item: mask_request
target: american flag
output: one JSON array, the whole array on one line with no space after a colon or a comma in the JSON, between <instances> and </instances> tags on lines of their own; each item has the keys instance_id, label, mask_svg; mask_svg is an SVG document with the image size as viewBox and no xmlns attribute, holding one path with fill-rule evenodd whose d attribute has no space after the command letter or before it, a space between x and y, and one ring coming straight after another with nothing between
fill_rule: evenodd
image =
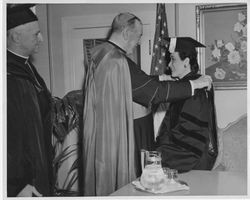
<instances>
[{"instance_id":1,"label":"american flag","mask_svg":"<svg viewBox=\"0 0 250 200\"><path fill-rule=\"evenodd\" d=\"M167 67L166 58L165 58L167 51L166 53L166 48L163 48L164 44L164 42L163 38L168 37L167 19L166 17L165 4L157 4L156 19L156 26L154 40L153 52L152 56L151 67L151 75L160 75L164 73Z\"/></svg>"},{"instance_id":2,"label":"american flag","mask_svg":"<svg viewBox=\"0 0 250 200\"><path fill-rule=\"evenodd\" d=\"M153 52L152 56L151 67L151 75L159 75L163 74L166 70L170 71L167 69L168 63L167 64L165 55L166 56L168 52L167 53L166 48L162 47L166 45L166 41L163 40L163 38L168 37L167 19L166 17L165 4L157 4L156 15L156 26L154 40ZM166 110L168 109L169 103L161 103L158 107L152 108L152 110L154 114L154 128L155 136L159 135L158 134L159 128L162 121L164 117ZM168 56L169 58L169 53Z\"/></svg>"}]
</instances>

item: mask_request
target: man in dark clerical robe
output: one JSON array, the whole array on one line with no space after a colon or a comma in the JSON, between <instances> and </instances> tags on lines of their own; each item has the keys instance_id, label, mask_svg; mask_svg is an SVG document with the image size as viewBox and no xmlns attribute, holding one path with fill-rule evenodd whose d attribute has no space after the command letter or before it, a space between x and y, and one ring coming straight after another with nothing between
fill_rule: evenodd
<instances>
[{"instance_id":1,"label":"man in dark clerical robe","mask_svg":"<svg viewBox=\"0 0 250 200\"><path fill-rule=\"evenodd\" d=\"M193 169L202 170L211 170L216 159L218 151L217 146L217 128L216 123L213 90L209 91L203 89L195 90L194 96L176 101L170 103L169 109L166 113L160 128L159 135L157 138L157 151L162 152L162 166L176 169L180 172L185 172ZM171 60L169 64L172 71L172 76L179 79L179 82L185 82L185 81L197 79L201 75L197 74L199 67L197 63L197 53L194 47L206 47L194 39L187 37L182 38L166 38L170 41L169 46L169 51L171 54Z\"/></svg>"},{"instance_id":2,"label":"man in dark clerical robe","mask_svg":"<svg viewBox=\"0 0 250 200\"><path fill-rule=\"evenodd\" d=\"M52 193L52 170L51 155L52 157L51 136L50 110L51 104L51 95L46 86L44 81L30 61L31 54L36 53L38 49L39 44L42 40L37 17L29 8L32 5L24 5L20 5L12 8L8 7L7 14L7 95L7 197L23 196L27 197L38 196L50 196Z\"/></svg>"},{"instance_id":3,"label":"man in dark clerical robe","mask_svg":"<svg viewBox=\"0 0 250 200\"><path fill-rule=\"evenodd\" d=\"M157 77L152 77L147 75L131 60L127 56L139 42L142 34L142 23L137 17L129 13L121 13L114 18L112 25L110 40L96 47L92 50L92 62L87 72L84 87L85 94L84 99L83 124L83 183L84 187L83 191L85 196L102 195L108 195L118 189L135 179L138 174L136 174L139 161L137 161L135 155L140 148L134 146L139 143L140 137L135 136L133 122L133 101L145 107L151 107L151 105L169 101L169 102L190 97L194 89L208 86L210 82L208 77L197 80L177 83L164 81L159 82Z\"/></svg>"}]
</instances>

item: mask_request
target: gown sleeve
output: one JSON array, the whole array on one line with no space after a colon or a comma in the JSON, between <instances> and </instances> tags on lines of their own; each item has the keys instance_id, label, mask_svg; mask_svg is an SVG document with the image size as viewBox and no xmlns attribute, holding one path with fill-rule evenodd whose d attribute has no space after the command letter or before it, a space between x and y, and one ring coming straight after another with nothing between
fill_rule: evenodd
<instances>
[{"instance_id":1,"label":"gown sleeve","mask_svg":"<svg viewBox=\"0 0 250 200\"><path fill-rule=\"evenodd\" d=\"M159 81L157 77L155 76L150 76L148 75L140 69L138 67L132 60L128 59L127 58L128 62L131 76L132 87L133 101L142 105L146 107L150 107L152 104L157 105L164 102L172 102L177 100L184 99L192 96L191 86L189 82L183 82L163 81Z\"/></svg>"}]
</instances>

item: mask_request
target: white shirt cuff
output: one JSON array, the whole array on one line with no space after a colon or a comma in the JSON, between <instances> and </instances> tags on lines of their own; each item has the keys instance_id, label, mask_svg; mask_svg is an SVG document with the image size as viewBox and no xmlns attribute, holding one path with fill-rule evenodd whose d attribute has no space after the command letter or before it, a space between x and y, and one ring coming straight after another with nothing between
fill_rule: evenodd
<instances>
[{"instance_id":1,"label":"white shirt cuff","mask_svg":"<svg viewBox=\"0 0 250 200\"><path fill-rule=\"evenodd\" d=\"M160 75L159 76L159 81L163 81L164 80L164 76Z\"/></svg>"},{"instance_id":2,"label":"white shirt cuff","mask_svg":"<svg viewBox=\"0 0 250 200\"><path fill-rule=\"evenodd\" d=\"M193 81L191 80L189 80L190 84L191 84L192 96L194 95L194 88Z\"/></svg>"}]
</instances>

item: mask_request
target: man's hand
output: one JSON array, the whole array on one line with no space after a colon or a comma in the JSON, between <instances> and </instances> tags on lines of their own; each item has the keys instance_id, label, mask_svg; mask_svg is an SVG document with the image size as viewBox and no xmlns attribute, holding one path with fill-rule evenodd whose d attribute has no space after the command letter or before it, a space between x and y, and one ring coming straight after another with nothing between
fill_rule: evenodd
<instances>
[{"instance_id":1,"label":"man's hand","mask_svg":"<svg viewBox=\"0 0 250 200\"><path fill-rule=\"evenodd\" d=\"M32 197L33 194L38 197L42 197L42 194L39 193L34 186L28 184L18 193L17 197Z\"/></svg>"},{"instance_id":2,"label":"man's hand","mask_svg":"<svg viewBox=\"0 0 250 200\"><path fill-rule=\"evenodd\" d=\"M193 85L194 89L200 89L206 87L207 87L208 90L210 90L212 85L212 78L210 76L206 75L202 75L202 76L195 80L192 80Z\"/></svg>"}]
</instances>

